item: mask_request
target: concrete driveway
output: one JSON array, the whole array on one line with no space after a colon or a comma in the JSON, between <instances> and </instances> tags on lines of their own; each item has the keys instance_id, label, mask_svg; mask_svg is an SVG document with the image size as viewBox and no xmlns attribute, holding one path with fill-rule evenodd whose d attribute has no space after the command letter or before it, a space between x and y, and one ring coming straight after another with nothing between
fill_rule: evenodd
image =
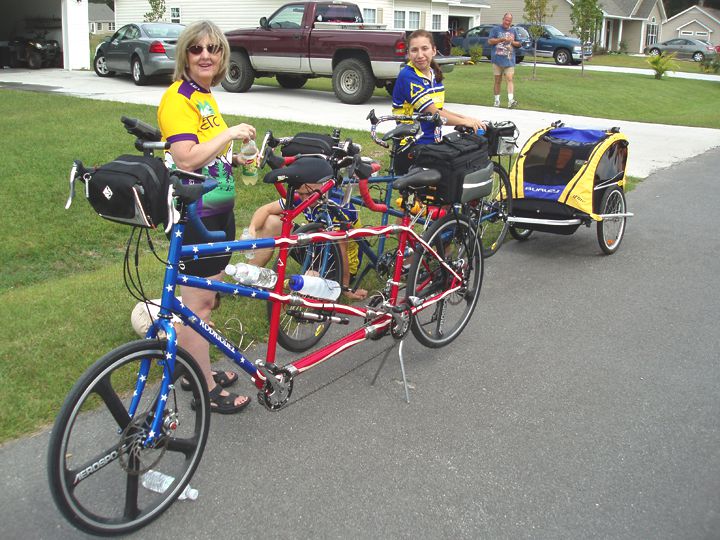
<instances>
[{"instance_id":1,"label":"concrete driveway","mask_svg":"<svg viewBox=\"0 0 720 540\"><path fill-rule=\"evenodd\" d=\"M699 154L720 145L720 129L695 128L663 125L547 113L448 103L448 109L485 119L497 121L512 120L520 129L520 146L535 132L560 119L568 126L606 128L619 125L630 141L630 157L628 161L628 171L630 175L642 178L657 170ZM365 118L373 107L377 114L390 114L391 105L389 97L374 97L365 105L348 105L340 103L332 93L308 90L290 90L255 85L249 92L241 94L228 93L218 86L213 91L223 113L309 123L327 126L369 130L369 123ZM0 70L0 88L22 88L53 92L95 99L157 105L166 87L163 82L144 87L136 87L129 78L118 77L102 79L91 72L44 69L35 71L13 70Z\"/></svg>"}]
</instances>

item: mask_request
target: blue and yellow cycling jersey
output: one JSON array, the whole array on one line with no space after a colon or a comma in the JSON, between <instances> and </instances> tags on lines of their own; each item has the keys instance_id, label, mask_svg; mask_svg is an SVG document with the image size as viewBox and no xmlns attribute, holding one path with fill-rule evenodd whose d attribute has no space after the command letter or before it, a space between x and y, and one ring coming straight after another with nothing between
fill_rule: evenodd
<instances>
[{"instance_id":1,"label":"blue and yellow cycling jersey","mask_svg":"<svg viewBox=\"0 0 720 540\"><path fill-rule=\"evenodd\" d=\"M445 92L443 83L435 80L435 74L431 69L431 78L429 79L421 72L414 67L412 63L408 63L400 72L396 81L393 93L393 114L400 115L409 115L415 112L421 112L433 103L439 110L444 106ZM429 144L434 142L434 131L435 127L432 122L421 122L422 135L417 140L417 144Z\"/></svg>"},{"instance_id":2,"label":"blue and yellow cycling jersey","mask_svg":"<svg viewBox=\"0 0 720 540\"><path fill-rule=\"evenodd\" d=\"M220 113L212 92L204 89L192 81L176 81L167 89L162 98L158 110L158 122L163 139L171 143L187 140L202 143L212 139L228 128ZM232 173L232 141L209 162L196 172L212 178L218 181L218 186L212 191L204 195L198 207L198 214L203 217L225 213L233 209L235 197L235 183ZM166 165L170 168L176 167L169 151L165 155Z\"/></svg>"}]
</instances>

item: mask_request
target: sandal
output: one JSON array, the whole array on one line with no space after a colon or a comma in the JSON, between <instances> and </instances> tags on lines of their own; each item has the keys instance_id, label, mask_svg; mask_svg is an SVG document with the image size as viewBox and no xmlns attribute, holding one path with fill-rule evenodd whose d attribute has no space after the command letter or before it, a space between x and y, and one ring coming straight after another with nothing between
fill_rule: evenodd
<instances>
[{"instance_id":1,"label":"sandal","mask_svg":"<svg viewBox=\"0 0 720 540\"><path fill-rule=\"evenodd\" d=\"M250 404L250 398L246 396L244 401L239 405L235 405L235 401L240 395L229 392L227 396L220 395L223 389L218 383L213 390L208 393L210 400L210 408L211 412L216 412L220 414L234 414L240 412ZM196 408L196 401L194 398L191 402L191 407L194 411Z\"/></svg>"},{"instance_id":2,"label":"sandal","mask_svg":"<svg viewBox=\"0 0 720 540\"><path fill-rule=\"evenodd\" d=\"M233 372L228 372L231 374L229 376L227 371L214 371L213 369L212 374L213 378L216 384L223 388L226 388L233 385L238 379L237 373ZM189 381L183 377L181 380L180 385L183 390L187 391L191 390L191 386Z\"/></svg>"}]
</instances>

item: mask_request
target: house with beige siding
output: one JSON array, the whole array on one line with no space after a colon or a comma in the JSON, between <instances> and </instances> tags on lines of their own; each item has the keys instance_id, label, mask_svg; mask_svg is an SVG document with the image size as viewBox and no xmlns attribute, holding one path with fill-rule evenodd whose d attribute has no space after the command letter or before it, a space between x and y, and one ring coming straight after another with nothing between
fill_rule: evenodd
<instances>
[{"instance_id":1,"label":"house with beige siding","mask_svg":"<svg viewBox=\"0 0 720 540\"><path fill-rule=\"evenodd\" d=\"M362 10L365 23L385 24L388 30L411 30L422 28L433 31L454 31L481 24L481 15L489 6L489 0L370 0L355 2ZM195 0L166 0L166 12L162 20L186 24L203 19L213 20L224 31L240 28L257 27L259 19L264 16L270 16L278 7L291 2L287 0L264 0L260 2L245 0L206 0L202 2ZM147 0L115 0L115 20L118 28L128 23L142 21L149 8Z\"/></svg>"},{"instance_id":2,"label":"house with beige siding","mask_svg":"<svg viewBox=\"0 0 720 540\"><path fill-rule=\"evenodd\" d=\"M720 10L696 5L685 10L668 19L662 26L662 40L683 37L681 38L699 39L708 41L714 44L720 44Z\"/></svg>"}]
</instances>

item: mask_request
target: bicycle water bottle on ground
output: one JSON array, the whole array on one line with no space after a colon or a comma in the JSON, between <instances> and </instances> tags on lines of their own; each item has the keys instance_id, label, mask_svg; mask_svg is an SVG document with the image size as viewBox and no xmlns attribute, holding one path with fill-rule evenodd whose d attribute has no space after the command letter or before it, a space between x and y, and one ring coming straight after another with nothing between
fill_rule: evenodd
<instances>
[{"instance_id":1,"label":"bicycle water bottle on ground","mask_svg":"<svg viewBox=\"0 0 720 540\"><path fill-rule=\"evenodd\" d=\"M150 469L142 475L141 480L143 487L149 490L160 494L165 493L174 480L174 477L167 475L161 472ZM179 500L196 500L199 494L197 489L192 488L189 483L178 497Z\"/></svg>"},{"instance_id":2,"label":"bicycle water bottle on ground","mask_svg":"<svg viewBox=\"0 0 720 540\"><path fill-rule=\"evenodd\" d=\"M313 297L335 301L340 296L341 288L340 284L334 281L317 276L299 275L291 275L287 282L290 289L296 292Z\"/></svg>"},{"instance_id":3,"label":"bicycle water bottle on ground","mask_svg":"<svg viewBox=\"0 0 720 540\"><path fill-rule=\"evenodd\" d=\"M225 273L232 277L241 284L255 286L263 288L273 288L277 280L277 275L273 270L244 263L239 263L235 265L231 264L226 266Z\"/></svg>"},{"instance_id":4,"label":"bicycle water bottle on ground","mask_svg":"<svg viewBox=\"0 0 720 540\"><path fill-rule=\"evenodd\" d=\"M240 155L242 162L242 180L244 185L253 185L257 183L258 178L257 161L258 149L254 140L250 139L247 143L243 144L240 150Z\"/></svg>"}]
</instances>

